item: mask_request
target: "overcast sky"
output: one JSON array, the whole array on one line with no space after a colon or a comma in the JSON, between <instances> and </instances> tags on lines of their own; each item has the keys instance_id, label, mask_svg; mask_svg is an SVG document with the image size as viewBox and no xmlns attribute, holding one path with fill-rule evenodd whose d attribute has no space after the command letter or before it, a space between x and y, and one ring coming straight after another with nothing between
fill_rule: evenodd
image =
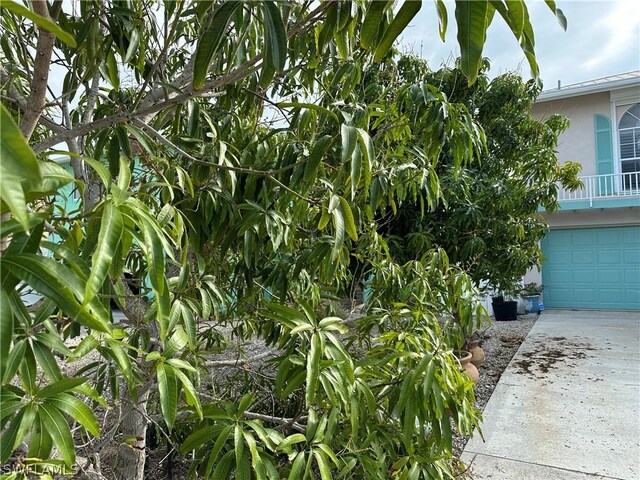
<instances>
[{"instance_id":1,"label":"overcast sky","mask_svg":"<svg viewBox=\"0 0 640 480\"><path fill-rule=\"evenodd\" d=\"M545 89L556 88L558 79L565 85L640 69L640 0L556 0L557 6L563 10L568 21L567 32L563 31L558 22L543 0L527 0L536 39L536 53ZM439 38L434 2L423 2L422 9L403 34L400 47L404 51L410 50L426 58L432 68L438 68L443 62L451 64L459 52L456 42L456 31L453 2L448 1L449 11L449 25L445 44ZM500 16L496 14L487 36L487 42L483 55L491 60L491 76L510 71L519 71L525 78L530 78L530 69L514 37Z\"/></svg>"}]
</instances>

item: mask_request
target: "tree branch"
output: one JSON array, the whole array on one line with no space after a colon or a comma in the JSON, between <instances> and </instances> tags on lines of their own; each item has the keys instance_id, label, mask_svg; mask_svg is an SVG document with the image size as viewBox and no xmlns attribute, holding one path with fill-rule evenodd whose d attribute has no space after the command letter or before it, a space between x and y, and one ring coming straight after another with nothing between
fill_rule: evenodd
<instances>
[{"instance_id":1,"label":"tree branch","mask_svg":"<svg viewBox=\"0 0 640 480\"><path fill-rule=\"evenodd\" d=\"M273 176L271 171L258 170L222 164L213 163L198 159L194 157L176 145L159 132L154 129L137 118L133 118L132 123L145 130L159 141L170 148L174 149L177 153L192 162L202 164L212 168L261 176L266 177L288 192L300 199L310 204L317 204L318 202L303 196L289 187Z\"/></svg>"},{"instance_id":2,"label":"tree branch","mask_svg":"<svg viewBox=\"0 0 640 480\"><path fill-rule=\"evenodd\" d=\"M136 117L147 123L157 113L173 105L181 103L191 98L208 96L213 90L218 90L243 79L255 72L258 65L262 60L264 54L260 53L241 66L226 74L205 83L202 89L194 91L191 82L193 78L192 69L195 56L191 58L182 75L175 79L174 86L178 88L186 87L185 91L179 94L172 90L167 96L164 86L156 88L146 96L145 100L140 103L140 108L129 112L125 112L100 119L93 122L81 125L66 132L54 135L36 144L33 148L36 153L40 153L49 148L61 142L65 142L68 138L83 136L99 128L104 128L131 121ZM324 2L306 17L291 28L288 33L289 38L296 36L306 25L313 25L326 9L330 6L332 2ZM165 98L164 102L159 100Z\"/></svg>"},{"instance_id":3,"label":"tree branch","mask_svg":"<svg viewBox=\"0 0 640 480\"><path fill-rule=\"evenodd\" d=\"M27 100L20 94L16 88L12 85L8 90L7 94L2 96L4 99L15 104L21 111L25 112L27 107ZM39 119L40 123L54 132L59 133L64 133L67 129L63 126L58 124L48 117L42 114ZM10 77L7 71L0 65L0 83L5 84L10 81Z\"/></svg>"},{"instance_id":4,"label":"tree branch","mask_svg":"<svg viewBox=\"0 0 640 480\"><path fill-rule=\"evenodd\" d=\"M29 140L37 124L45 104L46 94L52 53L55 40L55 36L50 32L39 27L39 32L35 58L33 76L30 88L30 94L21 124L21 131L24 137ZM34 12L48 20L52 20L49 14L48 6L46 0L33 0L32 5ZM56 0L53 5L61 4L62 0Z\"/></svg>"}]
</instances>

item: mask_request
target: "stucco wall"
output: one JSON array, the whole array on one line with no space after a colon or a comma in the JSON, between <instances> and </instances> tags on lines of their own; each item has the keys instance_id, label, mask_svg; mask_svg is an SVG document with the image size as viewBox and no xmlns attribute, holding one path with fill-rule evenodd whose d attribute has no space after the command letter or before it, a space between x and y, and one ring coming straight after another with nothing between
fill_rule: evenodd
<instances>
[{"instance_id":1,"label":"stucco wall","mask_svg":"<svg viewBox=\"0 0 640 480\"><path fill-rule=\"evenodd\" d=\"M558 157L561 163L568 161L576 161L583 165L581 175L596 175L595 158L594 115L598 113L610 117L611 113L610 92L602 92L593 94L563 99L554 100L533 104L532 113L536 118L543 119L555 113L568 117L570 121L570 127L559 137L558 148Z\"/></svg>"},{"instance_id":2,"label":"stucco wall","mask_svg":"<svg viewBox=\"0 0 640 480\"><path fill-rule=\"evenodd\" d=\"M640 207L627 207L623 208L610 208L567 210L547 214L543 213L547 223L551 229L560 228L564 228L606 226L613 226L636 225L640 224Z\"/></svg>"}]
</instances>

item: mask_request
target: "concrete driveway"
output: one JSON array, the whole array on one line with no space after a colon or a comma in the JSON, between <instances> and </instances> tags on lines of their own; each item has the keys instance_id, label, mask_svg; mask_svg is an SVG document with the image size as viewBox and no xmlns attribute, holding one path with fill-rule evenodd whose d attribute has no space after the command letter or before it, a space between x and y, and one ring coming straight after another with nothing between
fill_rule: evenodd
<instances>
[{"instance_id":1,"label":"concrete driveway","mask_svg":"<svg viewBox=\"0 0 640 480\"><path fill-rule=\"evenodd\" d=\"M477 434L467 445L461 458L468 465L475 479L518 480L640 479L640 312L619 312L546 310L541 315L501 378L484 411L483 431L485 442Z\"/></svg>"}]
</instances>

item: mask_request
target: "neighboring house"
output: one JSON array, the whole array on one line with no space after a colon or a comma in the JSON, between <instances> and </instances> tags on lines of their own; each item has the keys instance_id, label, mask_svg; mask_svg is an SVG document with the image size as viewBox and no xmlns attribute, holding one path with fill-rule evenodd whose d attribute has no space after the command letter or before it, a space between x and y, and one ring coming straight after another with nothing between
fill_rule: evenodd
<instances>
[{"instance_id":1,"label":"neighboring house","mask_svg":"<svg viewBox=\"0 0 640 480\"><path fill-rule=\"evenodd\" d=\"M567 116L571 123L569 129L559 137L558 156L561 162L574 161L582 164L581 177L585 187L574 192L559 190L560 210L550 214L542 211L551 229L541 244L545 258L541 271L529 271L524 282L535 281L544 285L544 307L640 310L640 71L612 76L542 92L532 110L535 117L542 119L556 113Z\"/></svg>"}]
</instances>

